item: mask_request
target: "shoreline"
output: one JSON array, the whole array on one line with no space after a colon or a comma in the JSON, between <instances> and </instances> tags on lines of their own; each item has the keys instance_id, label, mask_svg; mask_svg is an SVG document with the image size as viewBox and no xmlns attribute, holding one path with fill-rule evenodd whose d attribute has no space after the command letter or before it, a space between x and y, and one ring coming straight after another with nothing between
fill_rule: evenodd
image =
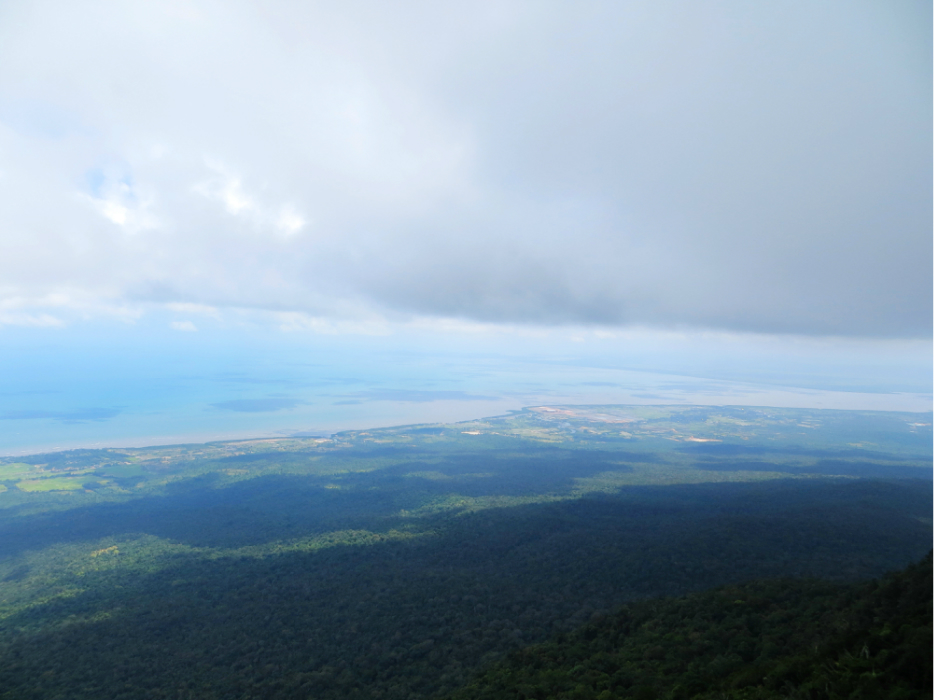
<instances>
[{"instance_id":1,"label":"shoreline","mask_svg":"<svg viewBox=\"0 0 934 700\"><path fill-rule=\"evenodd\" d=\"M461 423L498 417L507 413L476 415L458 420L424 421L399 423L363 421L356 425L347 425L332 429L316 429L257 431L206 432L157 436L120 438L112 440L98 440L75 443L70 445L52 444L45 446L33 446L0 454L0 461L42 454L49 454L79 450L114 449L139 449L241 442L261 440L312 439L330 438L342 432L365 430L389 429L402 427ZM789 406L713 403L630 403L542 403L525 405L518 409L511 409L506 413L521 412L536 408L653 406L664 407L737 407L763 409L780 409L903 414L907 416L925 416L929 418L934 414L934 410L922 411L910 411L890 409L874 409L801 406Z\"/></svg>"}]
</instances>

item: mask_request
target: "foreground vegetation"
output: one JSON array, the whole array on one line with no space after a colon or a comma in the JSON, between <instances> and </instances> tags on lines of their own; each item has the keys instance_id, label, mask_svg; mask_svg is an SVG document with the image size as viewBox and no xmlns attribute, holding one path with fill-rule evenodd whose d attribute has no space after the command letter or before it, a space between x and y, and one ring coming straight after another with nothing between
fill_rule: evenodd
<instances>
[{"instance_id":1,"label":"foreground vegetation","mask_svg":"<svg viewBox=\"0 0 934 700\"><path fill-rule=\"evenodd\" d=\"M783 650L759 640L754 615L775 608L749 606L754 598L790 610L844 594L826 584L799 582L806 578L843 582L871 579L923 558L931 544L930 415L731 409L548 406L501 418L448 426L416 426L340 434L328 439L296 438L129 450L93 450L22 457L0 464L6 490L0 494L0 698L424 698L453 693L508 654L571 632L629 604L633 640L650 628L637 602L756 580L795 577L799 583L762 583L737 593L722 617L712 611L720 594L676 604L698 606L691 620L743 618L752 649L714 646L694 651L727 674L714 679L725 692L752 692L736 684L737 661L782 659ZM631 681L589 687L594 692L672 693L675 687L649 682L652 672L669 672L670 651L703 629L659 633L664 654L640 671L627 662ZM556 686L557 696L590 697L577 675L574 687ZM499 677L468 692L511 693ZM789 639L804 639L810 633L791 630ZM723 628L724 639L743 634Z\"/></svg>"},{"instance_id":2,"label":"foreground vegetation","mask_svg":"<svg viewBox=\"0 0 934 700\"><path fill-rule=\"evenodd\" d=\"M816 581L778 580L735 585L688 597L634 604L550 642L522 649L451 696L451 700L486 700L564 698L583 700L678 698L701 700L768 700L793 697L814 700L838 700L891 698L926 700L932 695L932 565L931 554L905 570L863 585L835 586Z\"/></svg>"}]
</instances>

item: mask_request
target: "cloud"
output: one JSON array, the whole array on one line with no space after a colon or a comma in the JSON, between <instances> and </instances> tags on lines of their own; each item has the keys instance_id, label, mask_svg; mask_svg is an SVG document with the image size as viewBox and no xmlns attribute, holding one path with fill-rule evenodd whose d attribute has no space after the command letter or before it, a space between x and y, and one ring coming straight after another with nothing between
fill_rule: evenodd
<instances>
[{"instance_id":1,"label":"cloud","mask_svg":"<svg viewBox=\"0 0 934 700\"><path fill-rule=\"evenodd\" d=\"M194 323L190 321L187 320L183 321L174 321L170 323L170 327L177 331L190 332L195 332L198 330Z\"/></svg>"},{"instance_id":2,"label":"cloud","mask_svg":"<svg viewBox=\"0 0 934 700\"><path fill-rule=\"evenodd\" d=\"M254 413L271 412L292 409L305 402L296 399L284 398L262 398L258 399L248 399L230 400L218 403L211 404L212 407L217 409L238 412Z\"/></svg>"},{"instance_id":3,"label":"cloud","mask_svg":"<svg viewBox=\"0 0 934 700\"><path fill-rule=\"evenodd\" d=\"M15 0L0 7L0 218L0 297L35 301L20 322L51 323L56 317L41 301L56 293L90 310L156 303L260 310L283 318L283 328L334 331L426 318L449 323L696 327L775 333L923 337L931 333L930 11L926 3L822 2L593 2L379 3L359 0L337 5L192 1L185 4Z\"/></svg>"},{"instance_id":4,"label":"cloud","mask_svg":"<svg viewBox=\"0 0 934 700\"><path fill-rule=\"evenodd\" d=\"M202 304L188 303L170 303L165 306L170 310L180 313L191 314L196 314L213 318L218 320L221 315L217 308Z\"/></svg>"},{"instance_id":5,"label":"cloud","mask_svg":"<svg viewBox=\"0 0 934 700\"><path fill-rule=\"evenodd\" d=\"M37 327L60 327L65 325L61 319L48 313L6 312L0 311L0 325L28 326Z\"/></svg>"}]
</instances>

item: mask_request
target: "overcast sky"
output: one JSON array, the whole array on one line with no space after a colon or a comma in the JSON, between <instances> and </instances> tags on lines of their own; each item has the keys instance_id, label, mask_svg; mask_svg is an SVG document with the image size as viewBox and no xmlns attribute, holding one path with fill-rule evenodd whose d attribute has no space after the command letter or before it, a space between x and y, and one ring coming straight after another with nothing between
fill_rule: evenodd
<instances>
[{"instance_id":1,"label":"overcast sky","mask_svg":"<svg viewBox=\"0 0 934 700\"><path fill-rule=\"evenodd\" d=\"M133 318L147 308L268 311L307 323L473 322L510 324L687 327L724 331L908 338L931 336L931 5L926 1L636 2L240 2L233 0L126 2L7 0L0 4L0 323L53 325L109 316Z\"/></svg>"}]
</instances>

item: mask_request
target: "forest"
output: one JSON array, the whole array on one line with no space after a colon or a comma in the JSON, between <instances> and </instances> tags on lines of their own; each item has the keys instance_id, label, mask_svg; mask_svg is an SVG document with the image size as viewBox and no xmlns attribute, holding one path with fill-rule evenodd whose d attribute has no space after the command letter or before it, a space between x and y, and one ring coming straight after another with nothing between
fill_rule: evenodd
<instances>
[{"instance_id":1,"label":"forest","mask_svg":"<svg viewBox=\"0 0 934 700\"><path fill-rule=\"evenodd\" d=\"M452 696L452 700L485 700L565 697L577 700L607 700L615 698L777 699L791 697L818 699L895 698L925 700L931 696L932 570L930 552L924 560L879 580L859 585L837 586L813 580L783 580L745 583L681 598L635 603L550 642L519 650Z\"/></svg>"},{"instance_id":2,"label":"forest","mask_svg":"<svg viewBox=\"0 0 934 700\"><path fill-rule=\"evenodd\" d=\"M332 435L133 449L86 450L0 459L0 686L0 698L487 698L624 698L915 697L930 685L931 415L718 407L533 407L504 417L451 425L405 426Z\"/></svg>"}]
</instances>

